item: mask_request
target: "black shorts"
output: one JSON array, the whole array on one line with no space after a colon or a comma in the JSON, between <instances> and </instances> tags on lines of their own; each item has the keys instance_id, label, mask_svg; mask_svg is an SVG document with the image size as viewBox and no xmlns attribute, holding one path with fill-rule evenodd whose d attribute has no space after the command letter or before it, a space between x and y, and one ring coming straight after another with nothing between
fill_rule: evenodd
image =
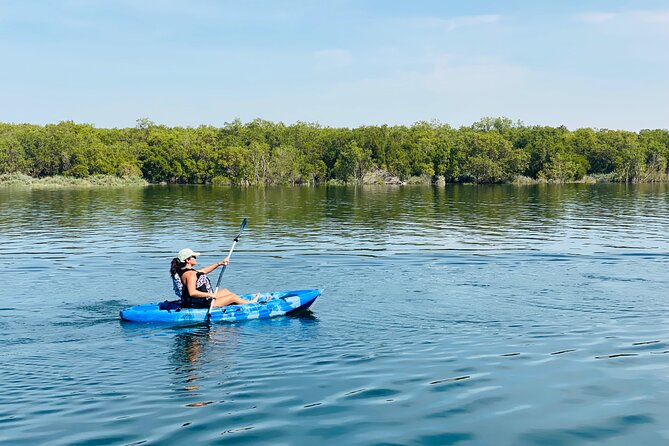
<instances>
[{"instance_id":1,"label":"black shorts","mask_svg":"<svg viewBox=\"0 0 669 446\"><path fill-rule=\"evenodd\" d=\"M182 301L182 305L181 303L182 308L209 308L211 303L211 298L203 298L193 297L189 299L191 303Z\"/></svg>"}]
</instances>

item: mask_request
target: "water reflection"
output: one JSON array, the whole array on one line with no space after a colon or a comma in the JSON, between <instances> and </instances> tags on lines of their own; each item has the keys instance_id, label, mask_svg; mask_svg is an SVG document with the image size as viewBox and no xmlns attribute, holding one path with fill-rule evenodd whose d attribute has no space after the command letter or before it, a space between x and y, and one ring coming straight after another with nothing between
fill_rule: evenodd
<instances>
[{"instance_id":1,"label":"water reflection","mask_svg":"<svg viewBox=\"0 0 669 446\"><path fill-rule=\"evenodd\" d=\"M0 190L0 224L7 229L1 237L10 243L0 247L0 253L13 249L12 241L22 239L29 232L33 237L32 254L44 253L44 243L55 242L61 250L94 247L102 234L136 234L148 252L174 249L154 242L156 238L169 237L175 247L186 241L206 243L226 235L222 229L237 227L242 216L249 217L249 235L263 248L296 247L285 243L295 240L326 249L338 244L347 245L350 240L363 240L367 248L422 241L448 249L466 249L474 247L535 249L537 245L588 245L591 231L600 229L606 235L597 242L599 247L620 246L641 248L655 245L652 241L663 240L667 224L667 184L604 185L536 185L520 187L507 185L487 186L450 185L445 187L276 187L245 189L197 186L153 186L141 189L16 191L7 189ZM192 224L191 232L197 239L182 234L184 222ZM643 223L646 230L642 238L634 228Z\"/></svg>"},{"instance_id":2,"label":"water reflection","mask_svg":"<svg viewBox=\"0 0 669 446\"><path fill-rule=\"evenodd\" d=\"M174 372L177 388L196 396L200 396L201 382L207 378L203 373L210 369L206 368L206 364L212 361L207 355L216 355L216 361L225 361L226 350L237 347L238 337L234 327L228 326L213 326L208 324L197 328L182 329L174 337L174 343L170 359ZM212 401L197 401L186 406L193 407L207 406ZM225 349L220 348L221 343L225 343Z\"/></svg>"}]
</instances>

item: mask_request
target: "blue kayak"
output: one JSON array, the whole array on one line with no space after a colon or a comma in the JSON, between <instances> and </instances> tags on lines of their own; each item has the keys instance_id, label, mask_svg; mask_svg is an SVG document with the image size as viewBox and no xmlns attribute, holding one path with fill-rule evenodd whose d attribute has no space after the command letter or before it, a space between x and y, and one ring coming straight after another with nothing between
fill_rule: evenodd
<instances>
[{"instance_id":1,"label":"blue kayak","mask_svg":"<svg viewBox=\"0 0 669 446\"><path fill-rule=\"evenodd\" d=\"M297 290L262 293L258 302L241 305L231 305L224 307L217 307L212 310L210 322L232 322L281 316L309 308L323 291L319 289L310 289L308 290ZM205 322L208 309L204 308L194 308L160 309L160 304L154 303L131 307L120 311L120 318L125 321L179 324L193 324ZM252 299L256 293L241 295L245 299Z\"/></svg>"}]
</instances>

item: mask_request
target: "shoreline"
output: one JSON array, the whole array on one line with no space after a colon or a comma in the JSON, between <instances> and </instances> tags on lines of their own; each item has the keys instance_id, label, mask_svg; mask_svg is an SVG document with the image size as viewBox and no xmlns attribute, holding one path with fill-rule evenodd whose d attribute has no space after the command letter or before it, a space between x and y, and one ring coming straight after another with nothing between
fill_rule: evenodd
<instances>
[{"instance_id":1,"label":"shoreline","mask_svg":"<svg viewBox=\"0 0 669 446\"><path fill-rule=\"evenodd\" d=\"M448 183L441 177L433 178L428 176L416 177L411 177L406 180L401 180L397 177L371 175L358 182L344 182L337 180L330 180L320 184L303 183L293 184L293 186L384 186L388 187L397 186L437 186L444 187L450 185L491 185L489 184L522 186L543 185L590 184L658 184L669 183L669 177L650 181L623 182L617 180L610 175L600 175L586 176L579 180L565 181L556 181L543 178L537 179L521 176L516 177L513 181L497 183L477 183L473 182L457 183ZM105 188L139 187L156 186L193 185L239 187L263 187L268 186L263 184L245 184L241 185L231 184L161 183L150 183L141 177L119 177L107 175L100 175L83 178L56 176L36 178L23 174L0 174L0 187L12 187L32 189Z\"/></svg>"}]
</instances>

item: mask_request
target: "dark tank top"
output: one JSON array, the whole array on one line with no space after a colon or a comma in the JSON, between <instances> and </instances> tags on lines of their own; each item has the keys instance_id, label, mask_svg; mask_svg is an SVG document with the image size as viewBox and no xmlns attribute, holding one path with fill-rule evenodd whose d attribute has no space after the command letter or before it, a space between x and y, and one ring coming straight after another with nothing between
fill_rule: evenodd
<instances>
[{"instance_id":1,"label":"dark tank top","mask_svg":"<svg viewBox=\"0 0 669 446\"><path fill-rule=\"evenodd\" d=\"M189 271L194 271L191 269L180 270L179 277L184 285L181 294L181 306L188 308L190 307L195 308L209 307L211 298L202 298L190 296L188 289L183 280L183 274ZM205 273L196 270L196 290L207 293L212 293L211 285L209 280Z\"/></svg>"}]
</instances>

